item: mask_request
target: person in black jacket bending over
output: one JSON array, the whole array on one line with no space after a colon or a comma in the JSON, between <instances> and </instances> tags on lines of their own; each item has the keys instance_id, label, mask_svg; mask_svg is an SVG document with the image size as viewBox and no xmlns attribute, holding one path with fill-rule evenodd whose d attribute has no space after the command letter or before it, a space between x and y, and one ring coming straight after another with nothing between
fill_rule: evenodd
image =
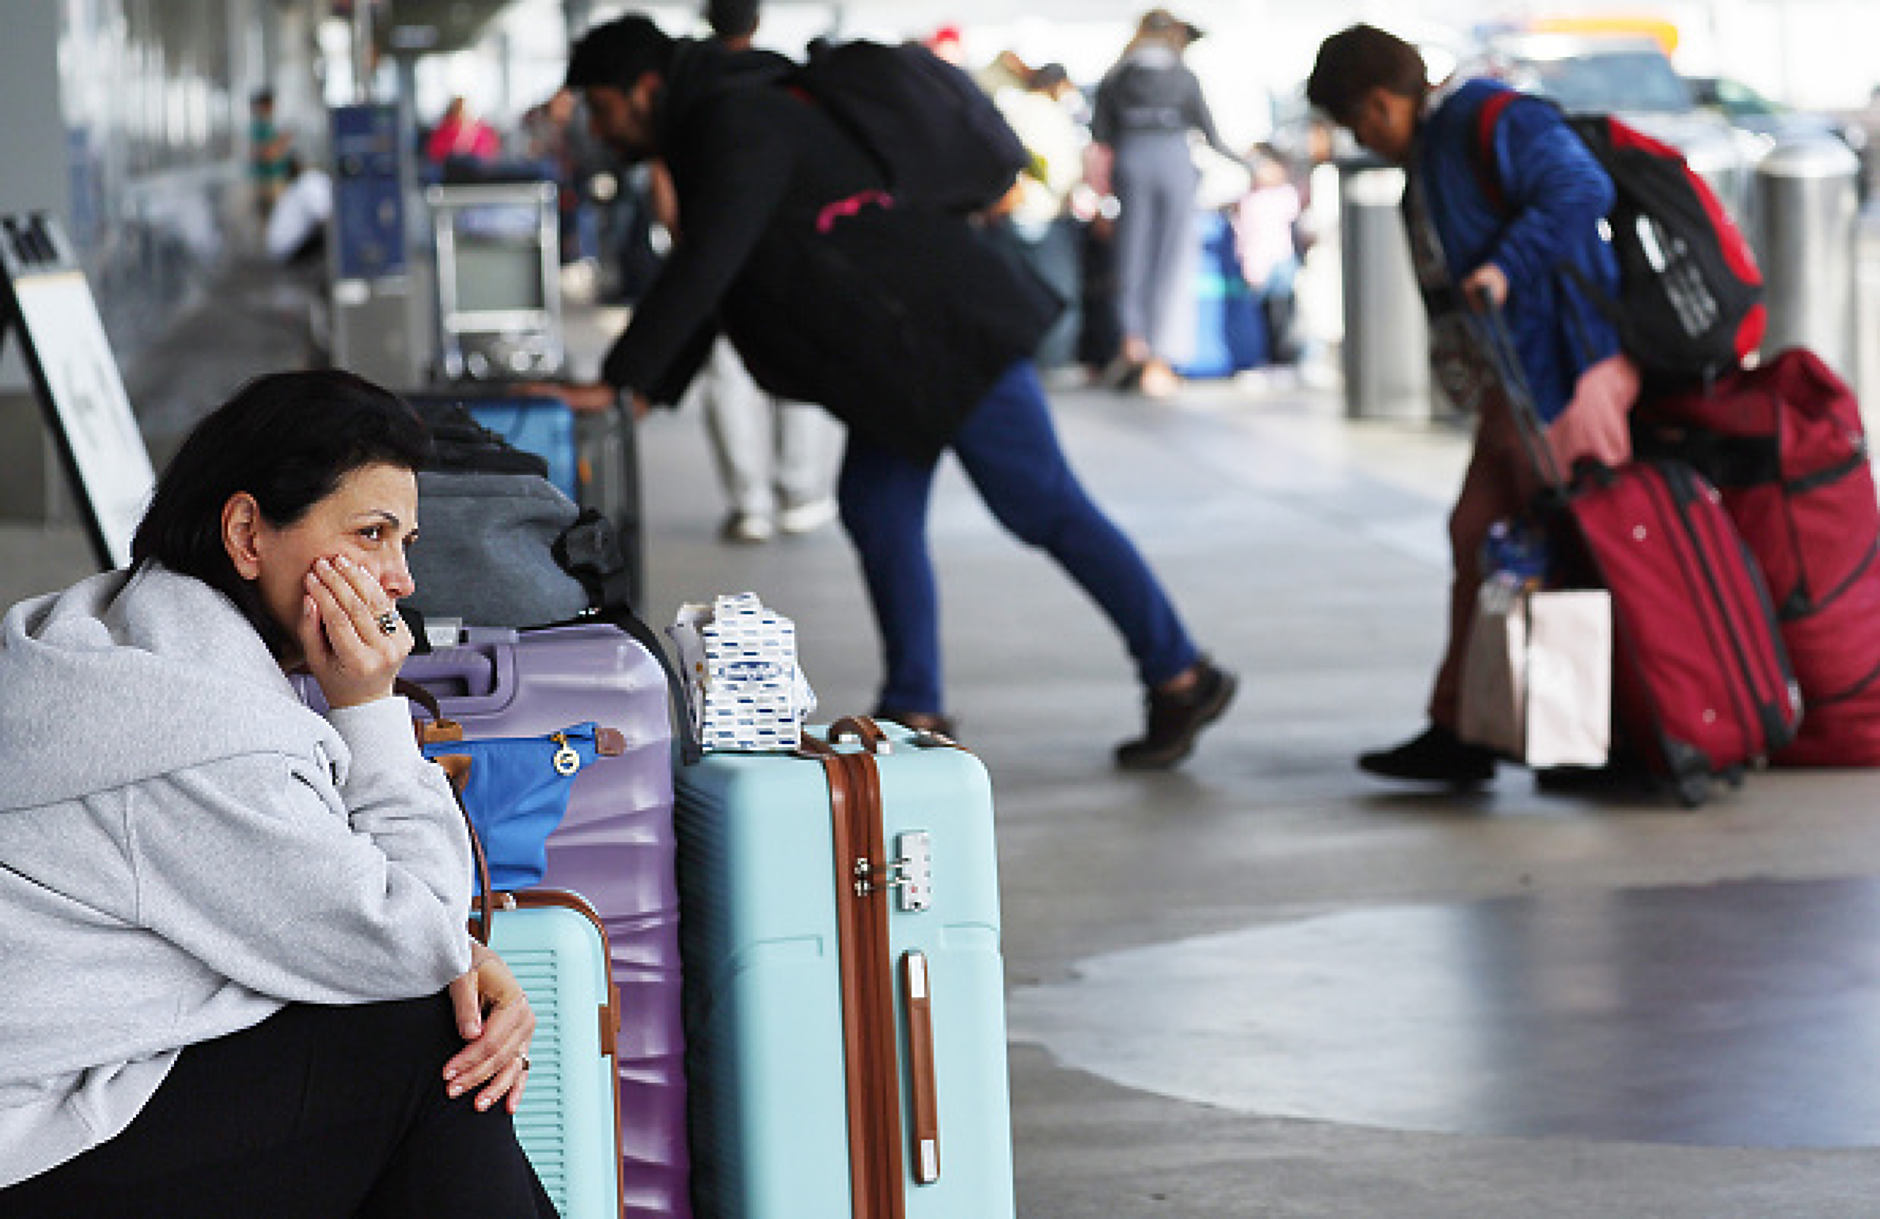
<instances>
[{"instance_id":1,"label":"person in black jacket bending over","mask_svg":"<svg viewBox=\"0 0 1880 1219\"><path fill-rule=\"evenodd\" d=\"M761 386L776 396L819 403L848 425L850 434L837 489L842 521L860 557L884 646L886 672L877 713L915 728L950 729L942 693L937 591L924 533L932 480L941 453L953 450L993 514L1018 538L1045 549L1098 603L1124 637L1146 690L1147 730L1115 751L1118 766L1165 769L1186 758L1202 728L1225 712L1236 679L1200 654L1163 589L1133 545L1084 494L1060 449L1030 354L1062 306L1048 289L986 245L965 217L898 202L876 163L819 107L786 87L771 57L733 52L707 41L675 40L637 13L592 29L574 47L566 84L585 93L594 131L628 162L663 156L679 197L680 229L664 270L603 362L601 385L568 387L576 407L675 402L722 327Z\"/></svg>"}]
</instances>

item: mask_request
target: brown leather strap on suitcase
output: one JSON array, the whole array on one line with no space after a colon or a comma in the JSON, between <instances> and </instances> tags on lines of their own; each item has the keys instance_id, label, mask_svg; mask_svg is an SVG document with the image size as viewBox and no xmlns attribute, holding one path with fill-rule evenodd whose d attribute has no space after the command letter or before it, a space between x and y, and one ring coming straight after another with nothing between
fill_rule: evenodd
<instances>
[{"instance_id":1,"label":"brown leather strap on suitcase","mask_svg":"<svg viewBox=\"0 0 1880 1219\"><path fill-rule=\"evenodd\" d=\"M879 774L871 753L839 753L820 742L805 740L805 751L821 761L830 786L845 1049L853 1219L905 1219L904 1169L892 967L889 953L886 860ZM864 748L872 750L876 741L861 733Z\"/></svg>"},{"instance_id":2,"label":"brown leather strap on suitcase","mask_svg":"<svg viewBox=\"0 0 1880 1219\"><path fill-rule=\"evenodd\" d=\"M887 734L872 718L865 716L851 716L837 721L829 727L828 732L831 743L840 743L852 740L863 745L867 752L873 753L888 741Z\"/></svg>"},{"instance_id":3,"label":"brown leather strap on suitcase","mask_svg":"<svg viewBox=\"0 0 1880 1219\"><path fill-rule=\"evenodd\" d=\"M915 1182L924 1185L933 1184L940 1176L939 1129L930 972L925 954L911 949L901 957L901 972L908 1052L908 1070L913 1121L910 1143Z\"/></svg>"}]
</instances>

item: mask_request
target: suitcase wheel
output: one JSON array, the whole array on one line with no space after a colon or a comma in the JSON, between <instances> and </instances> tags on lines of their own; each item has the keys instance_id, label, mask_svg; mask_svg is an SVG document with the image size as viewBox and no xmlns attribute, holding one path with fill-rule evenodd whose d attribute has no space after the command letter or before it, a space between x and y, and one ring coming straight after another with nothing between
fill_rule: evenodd
<instances>
[{"instance_id":1,"label":"suitcase wheel","mask_svg":"<svg viewBox=\"0 0 1880 1219\"><path fill-rule=\"evenodd\" d=\"M1709 795L1710 779L1708 775L1699 773L1678 776L1675 781L1675 794L1679 804L1684 808L1693 809L1704 804Z\"/></svg>"}]
</instances>

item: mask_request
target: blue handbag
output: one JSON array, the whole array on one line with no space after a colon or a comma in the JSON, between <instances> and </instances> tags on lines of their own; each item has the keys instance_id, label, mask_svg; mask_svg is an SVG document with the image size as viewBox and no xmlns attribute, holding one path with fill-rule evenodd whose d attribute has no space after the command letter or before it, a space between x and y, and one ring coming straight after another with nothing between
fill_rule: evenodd
<instances>
[{"instance_id":1,"label":"blue handbag","mask_svg":"<svg viewBox=\"0 0 1880 1219\"><path fill-rule=\"evenodd\" d=\"M539 883L546 869L546 840L565 817L575 776L602 755L620 752L609 739L619 734L588 721L541 737L496 738L428 741L421 746L426 757L462 756L472 760L460 794L462 804L484 846L492 889L524 890Z\"/></svg>"}]
</instances>

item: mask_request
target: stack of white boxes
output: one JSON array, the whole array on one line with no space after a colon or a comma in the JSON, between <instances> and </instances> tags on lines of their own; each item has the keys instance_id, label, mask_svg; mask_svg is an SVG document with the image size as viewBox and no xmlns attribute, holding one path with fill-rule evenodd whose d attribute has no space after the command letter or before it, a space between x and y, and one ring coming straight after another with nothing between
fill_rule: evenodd
<instances>
[{"instance_id":1,"label":"stack of white boxes","mask_svg":"<svg viewBox=\"0 0 1880 1219\"><path fill-rule=\"evenodd\" d=\"M671 632L688 676L689 710L703 750L713 751L789 751L799 746L802 725L814 708L816 699L798 668L794 622L765 607L754 592L719 596L710 605L689 603L681 607Z\"/></svg>"}]
</instances>

